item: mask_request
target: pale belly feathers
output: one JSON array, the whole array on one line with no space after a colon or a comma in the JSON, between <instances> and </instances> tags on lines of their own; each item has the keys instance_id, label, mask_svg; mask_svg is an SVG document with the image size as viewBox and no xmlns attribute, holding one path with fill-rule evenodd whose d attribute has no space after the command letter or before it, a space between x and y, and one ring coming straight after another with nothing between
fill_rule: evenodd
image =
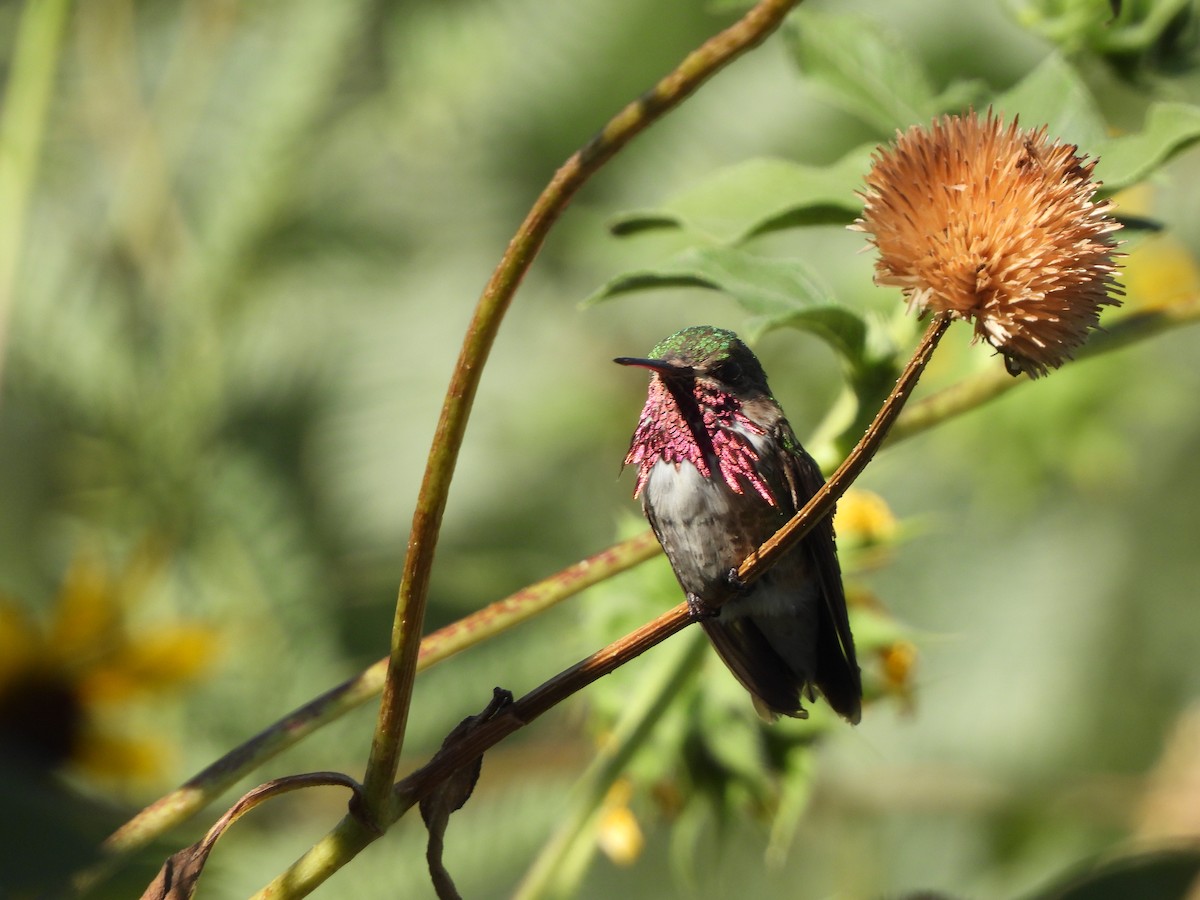
<instances>
[{"instance_id":1,"label":"pale belly feathers","mask_svg":"<svg viewBox=\"0 0 1200 900\"><path fill-rule=\"evenodd\" d=\"M786 522L787 513L770 505L750 488L738 495L720 478L705 478L692 463L675 464L660 460L653 466L643 493L643 502L684 590L703 598L722 588L728 572ZM776 633L783 642L794 641L815 623L819 586L807 573L807 560L802 547L794 548L744 594L724 604L721 617L785 617L790 620L784 634Z\"/></svg>"}]
</instances>

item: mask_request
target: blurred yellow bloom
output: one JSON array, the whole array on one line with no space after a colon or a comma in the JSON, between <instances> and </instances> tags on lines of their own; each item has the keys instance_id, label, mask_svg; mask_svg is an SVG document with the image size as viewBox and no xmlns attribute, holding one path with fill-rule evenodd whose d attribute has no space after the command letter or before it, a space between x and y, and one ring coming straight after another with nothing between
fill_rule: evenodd
<instances>
[{"instance_id":1,"label":"blurred yellow bloom","mask_svg":"<svg viewBox=\"0 0 1200 900\"><path fill-rule=\"evenodd\" d=\"M900 535L900 526L884 498L870 491L850 489L839 502L834 520L834 526L844 574L860 573L878 568L890 562L893 548Z\"/></svg>"},{"instance_id":2,"label":"blurred yellow bloom","mask_svg":"<svg viewBox=\"0 0 1200 900\"><path fill-rule=\"evenodd\" d=\"M888 692L911 704L913 692L913 674L918 656L917 646L909 641L902 640L880 650L884 687Z\"/></svg>"},{"instance_id":3,"label":"blurred yellow bloom","mask_svg":"<svg viewBox=\"0 0 1200 900\"><path fill-rule=\"evenodd\" d=\"M0 754L47 773L68 766L94 776L116 779L153 776L161 770L166 744L161 739L145 736L130 737L110 732L104 720L120 712L130 701L169 691L197 678L211 662L216 642L213 630L193 623L154 626L132 631L127 624L127 606L139 590L133 567L115 577L91 559L77 560L65 579L49 623L41 624L14 602L0 597Z\"/></svg>"},{"instance_id":4,"label":"blurred yellow bloom","mask_svg":"<svg viewBox=\"0 0 1200 900\"><path fill-rule=\"evenodd\" d=\"M1160 757L1146 779L1145 792L1135 813L1135 835L1141 839L1162 842L1168 841L1200 843L1200 706L1194 705L1182 713L1169 732Z\"/></svg>"},{"instance_id":5,"label":"blurred yellow bloom","mask_svg":"<svg viewBox=\"0 0 1200 900\"><path fill-rule=\"evenodd\" d=\"M872 545L887 542L896 536L897 521L885 500L876 493L859 489L850 489L839 502L834 521L835 531L840 539L863 545Z\"/></svg>"},{"instance_id":6,"label":"blurred yellow bloom","mask_svg":"<svg viewBox=\"0 0 1200 900\"><path fill-rule=\"evenodd\" d=\"M625 866L632 865L640 855L644 846L644 837L636 818L628 804L632 795L632 786L626 778L615 783L608 793L601 811L597 837L598 846L609 859L618 865Z\"/></svg>"},{"instance_id":7,"label":"blurred yellow bloom","mask_svg":"<svg viewBox=\"0 0 1200 900\"><path fill-rule=\"evenodd\" d=\"M1174 236L1162 234L1148 238L1130 252L1123 277L1128 295L1138 308L1145 309L1161 308L1200 297L1200 269L1195 258L1181 240Z\"/></svg>"},{"instance_id":8,"label":"blurred yellow bloom","mask_svg":"<svg viewBox=\"0 0 1200 900\"><path fill-rule=\"evenodd\" d=\"M1200 297L1200 265L1185 243L1172 233L1165 232L1151 235L1133 244L1124 264L1122 277L1130 303L1141 310L1166 307ZM1115 195L1113 201L1125 214L1152 218L1156 215L1156 188L1147 182L1126 189Z\"/></svg>"}]
</instances>

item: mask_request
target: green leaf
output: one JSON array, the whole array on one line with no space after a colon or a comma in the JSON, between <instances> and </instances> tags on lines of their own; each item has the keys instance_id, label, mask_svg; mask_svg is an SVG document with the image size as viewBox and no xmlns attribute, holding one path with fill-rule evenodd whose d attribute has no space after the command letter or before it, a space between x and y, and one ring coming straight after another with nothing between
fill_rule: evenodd
<instances>
[{"instance_id":1,"label":"green leaf","mask_svg":"<svg viewBox=\"0 0 1200 900\"><path fill-rule=\"evenodd\" d=\"M1150 107L1143 129L1136 134L1124 135L1099 142L1094 150L1101 161L1098 173L1104 180L1104 193L1109 194L1142 180L1171 158L1200 140L1200 106L1180 103L1156 103Z\"/></svg>"},{"instance_id":2,"label":"green leaf","mask_svg":"<svg viewBox=\"0 0 1200 900\"><path fill-rule=\"evenodd\" d=\"M1033 129L1047 124L1049 136L1077 144L1087 152L1105 140L1106 126L1090 91L1076 70L1060 54L1052 53L1020 82L994 100L992 106L1009 121L1019 115L1024 127Z\"/></svg>"},{"instance_id":3,"label":"green leaf","mask_svg":"<svg viewBox=\"0 0 1200 900\"><path fill-rule=\"evenodd\" d=\"M1022 27L1056 44L1067 55L1077 55L1088 52L1105 56L1123 78L1136 73L1141 66L1147 64L1153 69L1161 68L1163 63L1187 64L1191 43L1186 37L1189 26L1193 20L1189 12L1192 0L1126 0L1116 4L1102 0L1025 0L1014 10Z\"/></svg>"},{"instance_id":4,"label":"green leaf","mask_svg":"<svg viewBox=\"0 0 1200 900\"><path fill-rule=\"evenodd\" d=\"M1082 872L1033 896L1032 900L1122 900L1133 897L1158 898L1187 898L1200 873L1200 855L1193 848L1150 852L1099 862Z\"/></svg>"},{"instance_id":5,"label":"green leaf","mask_svg":"<svg viewBox=\"0 0 1200 900\"><path fill-rule=\"evenodd\" d=\"M850 308L835 304L819 304L807 308L792 310L776 316L754 319L746 332L751 341L755 341L764 334L777 328L790 327L809 332L819 337L832 347L853 368L860 368L865 362L868 327L862 316Z\"/></svg>"},{"instance_id":6,"label":"green leaf","mask_svg":"<svg viewBox=\"0 0 1200 900\"><path fill-rule=\"evenodd\" d=\"M733 245L765 232L803 225L848 224L863 206L855 194L870 166L871 145L858 148L829 167L808 166L776 158L755 158L720 170L666 201L660 208L624 213L609 224L613 235L625 237L649 230L678 229L693 232L712 242Z\"/></svg>"},{"instance_id":7,"label":"green leaf","mask_svg":"<svg viewBox=\"0 0 1200 900\"><path fill-rule=\"evenodd\" d=\"M816 86L841 108L888 134L898 127L927 120L938 111L938 99L919 58L894 36L873 20L857 16L825 14L801 8L790 16L784 32L799 68Z\"/></svg>"},{"instance_id":8,"label":"green leaf","mask_svg":"<svg viewBox=\"0 0 1200 900\"><path fill-rule=\"evenodd\" d=\"M858 312L836 303L831 290L814 270L800 260L758 257L736 247L688 248L656 267L631 271L617 276L583 302L586 306L638 291L678 287L698 287L726 292L753 317L745 333L752 340L775 328L790 327L806 331L824 340L846 361L853 373L868 369L868 325Z\"/></svg>"},{"instance_id":9,"label":"green leaf","mask_svg":"<svg viewBox=\"0 0 1200 900\"><path fill-rule=\"evenodd\" d=\"M805 306L832 304L832 292L819 276L801 260L763 258L735 248L718 247L714 248L689 248L657 266L620 274L584 301L584 306L638 291L676 287L697 287L723 291L731 296L750 313L762 316L780 316Z\"/></svg>"}]
</instances>

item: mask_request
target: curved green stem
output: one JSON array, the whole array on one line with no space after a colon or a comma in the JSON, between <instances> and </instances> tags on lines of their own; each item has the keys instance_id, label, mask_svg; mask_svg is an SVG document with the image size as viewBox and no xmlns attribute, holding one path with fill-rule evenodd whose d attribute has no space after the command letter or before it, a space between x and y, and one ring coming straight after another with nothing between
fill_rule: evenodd
<instances>
[{"instance_id":1,"label":"curved green stem","mask_svg":"<svg viewBox=\"0 0 1200 900\"><path fill-rule=\"evenodd\" d=\"M743 18L699 47L651 90L617 114L588 144L571 156L550 181L516 233L481 296L468 330L445 398L416 505L394 619L389 666L363 784L368 815L381 816L389 796L402 747L412 693L433 558L453 472L481 374L503 318L518 287L551 228L576 192L604 163L642 131L682 101L719 70L770 35L798 0L760 0Z\"/></svg>"}]
</instances>

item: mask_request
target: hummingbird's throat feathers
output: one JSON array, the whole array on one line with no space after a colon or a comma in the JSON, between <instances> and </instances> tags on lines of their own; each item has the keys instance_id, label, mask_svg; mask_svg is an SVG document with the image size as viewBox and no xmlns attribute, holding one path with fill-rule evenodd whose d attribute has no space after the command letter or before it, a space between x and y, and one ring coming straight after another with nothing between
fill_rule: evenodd
<instances>
[{"instance_id":1,"label":"hummingbird's throat feathers","mask_svg":"<svg viewBox=\"0 0 1200 900\"><path fill-rule=\"evenodd\" d=\"M649 393L624 464L637 464L639 471L634 497L640 496L655 464L661 460L677 467L690 463L704 478L720 478L736 495L752 490L773 507L779 504L758 470L759 455L756 438L767 435L765 429L744 413L741 400L708 379L669 377L653 372Z\"/></svg>"}]
</instances>

